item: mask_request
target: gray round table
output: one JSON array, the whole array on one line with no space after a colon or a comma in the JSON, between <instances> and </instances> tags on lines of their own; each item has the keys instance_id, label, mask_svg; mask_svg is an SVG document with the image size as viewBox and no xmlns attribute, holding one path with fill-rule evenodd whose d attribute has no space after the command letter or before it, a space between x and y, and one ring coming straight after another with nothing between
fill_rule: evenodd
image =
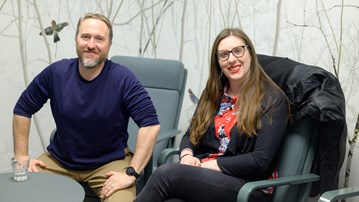
<instances>
[{"instance_id":1,"label":"gray round table","mask_svg":"<svg viewBox=\"0 0 359 202\"><path fill-rule=\"evenodd\" d=\"M30 202L81 202L84 200L85 194L84 190L80 184L71 178L59 175L46 173L28 173L29 177L28 180L21 182L13 181L13 173L0 173L0 201L13 202L19 202L23 201Z\"/></svg>"}]
</instances>

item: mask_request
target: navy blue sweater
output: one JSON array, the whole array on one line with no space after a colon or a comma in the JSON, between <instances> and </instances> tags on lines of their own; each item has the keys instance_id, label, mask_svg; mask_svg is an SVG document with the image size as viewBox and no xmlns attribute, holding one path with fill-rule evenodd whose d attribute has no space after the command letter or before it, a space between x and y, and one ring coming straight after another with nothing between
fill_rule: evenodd
<instances>
[{"instance_id":1,"label":"navy blue sweater","mask_svg":"<svg viewBox=\"0 0 359 202\"><path fill-rule=\"evenodd\" d=\"M124 149L127 145L128 135L127 129L130 116L139 127L154 125L159 123L155 109L151 100L147 92L131 71L126 67L107 60L103 69L99 75L92 81L87 81L82 78L79 73L78 66L79 60L75 58L61 60L50 65L34 78L17 102L14 109L14 114L31 118L32 114L36 113L50 99L51 110L56 124L57 133L53 141L47 148L50 153L62 164L69 169L80 170L89 170L94 169L114 160L123 159L125 156Z\"/></svg>"}]
</instances>

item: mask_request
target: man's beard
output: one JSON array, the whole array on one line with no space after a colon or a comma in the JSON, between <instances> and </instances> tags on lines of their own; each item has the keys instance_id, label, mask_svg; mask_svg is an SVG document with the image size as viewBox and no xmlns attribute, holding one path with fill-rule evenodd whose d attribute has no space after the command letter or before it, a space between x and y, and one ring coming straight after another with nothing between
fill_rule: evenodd
<instances>
[{"instance_id":1,"label":"man's beard","mask_svg":"<svg viewBox=\"0 0 359 202\"><path fill-rule=\"evenodd\" d=\"M84 58L83 53L78 47L76 49L78 57L79 57L80 62L84 67L88 69L92 69L96 67L106 59L107 55L108 54L101 55L100 53L100 57L96 58L97 59L89 58Z\"/></svg>"},{"instance_id":2,"label":"man's beard","mask_svg":"<svg viewBox=\"0 0 359 202\"><path fill-rule=\"evenodd\" d=\"M100 61L100 58L94 59L96 60L83 58L81 55L80 60L80 61L85 68L90 69L94 68L100 63L99 59Z\"/></svg>"}]
</instances>

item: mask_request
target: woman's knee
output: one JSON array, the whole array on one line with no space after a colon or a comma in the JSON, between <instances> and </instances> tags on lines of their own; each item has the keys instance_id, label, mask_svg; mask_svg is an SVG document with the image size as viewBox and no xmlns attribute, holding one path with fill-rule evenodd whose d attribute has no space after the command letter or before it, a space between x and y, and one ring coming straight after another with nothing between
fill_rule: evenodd
<instances>
[{"instance_id":1,"label":"woman's knee","mask_svg":"<svg viewBox=\"0 0 359 202\"><path fill-rule=\"evenodd\" d=\"M171 179L174 177L178 176L178 171L180 171L178 163L168 163L160 166L151 174L152 181L161 181L169 179Z\"/></svg>"},{"instance_id":2,"label":"woman's knee","mask_svg":"<svg viewBox=\"0 0 359 202\"><path fill-rule=\"evenodd\" d=\"M166 163L168 164L164 164L158 167L153 174L156 173L158 174L156 175L165 175L171 173L176 173L181 170L179 169L180 165L181 164L175 163Z\"/></svg>"}]
</instances>

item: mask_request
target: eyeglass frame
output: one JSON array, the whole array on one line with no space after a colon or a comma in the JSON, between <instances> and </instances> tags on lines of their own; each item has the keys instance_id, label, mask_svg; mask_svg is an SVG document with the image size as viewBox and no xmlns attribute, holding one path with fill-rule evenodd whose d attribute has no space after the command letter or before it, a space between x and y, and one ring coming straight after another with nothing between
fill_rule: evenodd
<instances>
[{"instance_id":1,"label":"eyeglass frame","mask_svg":"<svg viewBox=\"0 0 359 202\"><path fill-rule=\"evenodd\" d=\"M237 58L241 58L245 53L245 49L248 48L248 44L240 46L238 46L234 47L231 51L225 50L221 50L216 52L216 53L218 60L225 61L229 59L231 52L233 56ZM239 47L243 49L242 53L243 51L242 55L238 56L236 56L233 52L234 49L239 48ZM220 59L219 54L220 53L222 52L226 52L228 53L228 57L225 59Z\"/></svg>"}]
</instances>

